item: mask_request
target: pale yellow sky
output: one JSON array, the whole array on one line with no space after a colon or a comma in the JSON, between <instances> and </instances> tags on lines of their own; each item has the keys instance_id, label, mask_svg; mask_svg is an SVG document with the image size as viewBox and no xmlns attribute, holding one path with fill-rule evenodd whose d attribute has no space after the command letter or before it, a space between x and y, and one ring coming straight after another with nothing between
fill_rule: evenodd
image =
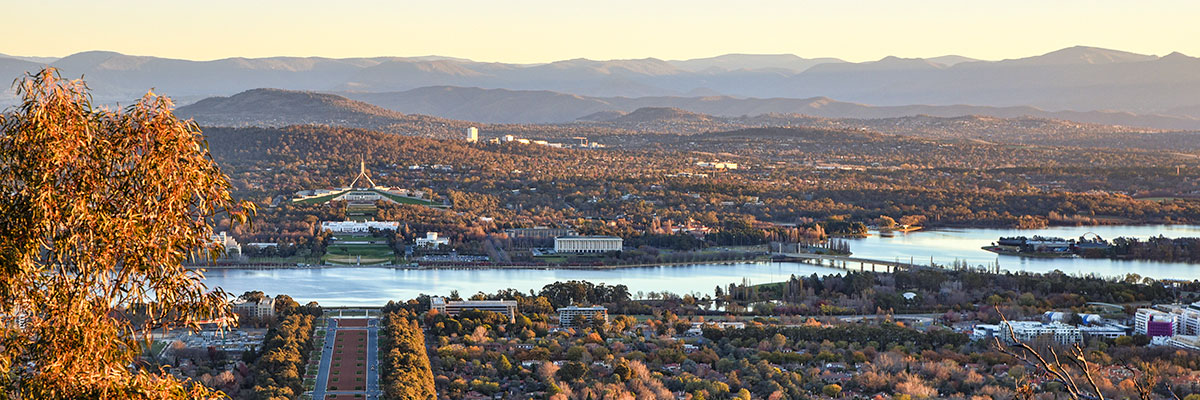
<instances>
[{"instance_id":1,"label":"pale yellow sky","mask_svg":"<svg viewBox=\"0 0 1200 400\"><path fill-rule=\"evenodd\" d=\"M602 0L598 1L324 1L292 0L26 1L0 0L4 16L0 28L0 53L33 56L62 56L85 50L111 50L128 54L203 60L231 57L300 56L348 57L441 55L500 62L542 62L580 57L595 59L639 58L684 59L731 53L792 53L804 57L837 57L852 61L876 60L885 56L924 57L955 54L984 59L1019 58L1080 44L1162 56L1174 50L1200 57L1200 1L1038 1L1016 0L994 1L707 1Z\"/></svg>"}]
</instances>

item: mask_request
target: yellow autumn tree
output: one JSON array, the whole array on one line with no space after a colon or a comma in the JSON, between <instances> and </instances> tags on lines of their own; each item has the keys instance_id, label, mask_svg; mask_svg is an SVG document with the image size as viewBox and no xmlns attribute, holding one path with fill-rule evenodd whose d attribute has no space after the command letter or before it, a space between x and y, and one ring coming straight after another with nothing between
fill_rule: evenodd
<instances>
[{"instance_id":1,"label":"yellow autumn tree","mask_svg":"<svg viewBox=\"0 0 1200 400\"><path fill-rule=\"evenodd\" d=\"M211 217L222 212L243 223L254 206L231 200L228 180L213 161L197 125L174 117L170 100L150 93L121 111L93 108L87 86L80 80L64 80L51 68L22 78L14 85L22 103L0 115L0 315L3 325L0 346L0 397L19 399L116 398L127 399L211 398L221 396L196 384L182 382L160 372L138 368L138 357L147 332L154 327L198 327L198 321L231 316L225 291L205 288L201 271L184 269L180 263L195 249L217 250L211 238Z\"/></svg>"}]
</instances>

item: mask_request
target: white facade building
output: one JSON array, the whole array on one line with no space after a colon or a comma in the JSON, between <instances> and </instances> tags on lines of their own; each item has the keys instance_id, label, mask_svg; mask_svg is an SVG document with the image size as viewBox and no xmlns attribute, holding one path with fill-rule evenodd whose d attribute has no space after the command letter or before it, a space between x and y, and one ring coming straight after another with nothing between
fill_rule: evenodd
<instances>
[{"instance_id":1,"label":"white facade building","mask_svg":"<svg viewBox=\"0 0 1200 400\"><path fill-rule=\"evenodd\" d=\"M427 232L425 238L419 238L415 239L416 246L423 247L429 247L436 248L442 245L449 245L450 242L448 238L439 237L439 233L435 232Z\"/></svg>"},{"instance_id":2,"label":"white facade building","mask_svg":"<svg viewBox=\"0 0 1200 400\"><path fill-rule=\"evenodd\" d=\"M1166 339L1165 344L1169 346L1185 349L1200 351L1200 336L1192 335L1176 335Z\"/></svg>"},{"instance_id":3,"label":"white facade building","mask_svg":"<svg viewBox=\"0 0 1200 400\"><path fill-rule=\"evenodd\" d=\"M467 137L466 139L468 143L474 143L478 141L478 129L472 126L467 129Z\"/></svg>"},{"instance_id":4,"label":"white facade building","mask_svg":"<svg viewBox=\"0 0 1200 400\"><path fill-rule=\"evenodd\" d=\"M1055 322L1047 324L1036 321L1004 321L999 326L1000 330L999 335L1001 340L1011 343L1013 335L1020 342L1029 342L1041 337L1051 338L1055 342L1061 344L1073 344L1082 343L1083 337L1081 330L1077 327Z\"/></svg>"},{"instance_id":5,"label":"white facade building","mask_svg":"<svg viewBox=\"0 0 1200 400\"><path fill-rule=\"evenodd\" d=\"M269 296L265 296L260 301L252 302L239 298L231 302L232 310L236 313L244 317L265 318L274 317L274 306L275 300Z\"/></svg>"},{"instance_id":6,"label":"white facade building","mask_svg":"<svg viewBox=\"0 0 1200 400\"><path fill-rule=\"evenodd\" d=\"M236 240L225 232L221 232L212 236L212 240L216 243L221 244L223 251L226 255L241 254L241 247Z\"/></svg>"},{"instance_id":7,"label":"white facade building","mask_svg":"<svg viewBox=\"0 0 1200 400\"><path fill-rule=\"evenodd\" d=\"M322 221L321 226L322 230L329 230L336 233L359 233L368 232L373 228L377 230L397 230L399 226L399 222L389 221Z\"/></svg>"},{"instance_id":8,"label":"white facade building","mask_svg":"<svg viewBox=\"0 0 1200 400\"><path fill-rule=\"evenodd\" d=\"M600 253L612 251L621 251L623 247L623 238L612 236L564 236L555 238L555 251L561 253Z\"/></svg>"},{"instance_id":9,"label":"white facade building","mask_svg":"<svg viewBox=\"0 0 1200 400\"><path fill-rule=\"evenodd\" d=\"M605 325L609 322L607 308L602 306L582 307L572 306L557 309L559 316L559 326L562 328L568 328L580 325L585 321L593 321L602 320Z\"/></svg>"},{"instance_id":10,"label":"white facade building","mask_svg":"<svg viewBox=\"0 0 1200 400\"><path fill-rule=\"evenodd\" d=\"M430 299L430 308L440 313L443 313L453 317L458 317L463 311L470 310L489 311L502 314L510 318L510 322L515 322L515 316L518 311L518 302L509 300L481 300L459 301L448 301L442 297L435 296Z\"/></svg>"},{"instance_id":11,"label":"white facade building","mask_svg":"<svg viewBox=\"0 0 1200 400\"><path fill-rule=\"evenodd\" d=\"M1124 325L1108 323L1110 324L1101 324L1085 326L1080 326L1079 329L1084 336L1089 338L1100 337L1098 338L1114 339L1121 336L1129 335L1129 327Z\"/></svg>"},{"instance_id":12,"label":"white facade building","mask_svg":"<svg viewBox=\"0 0 1200 400\"><path fill-rule=\"evenodd\" d=\"M1200 335L1200 302L1196 302L1189 305L1175 304L1166 304L1156 305L1152 308L1146 308L1138 309L1135 318L1135 332L1141 334L1147 334L1147 324L1153 317L1153 321L1173 321L1174 328L1173 333L1177 335L1184 335L1195 336Z\"/></svg>"},{"instance_id":13,"label":"white facade building","mask_svg":"<svg viewBox=\"0 0 1200 400\"><path fill-rule=\"evenodd\" d=\"M1135 334L1147 335L1149 323L1152 321L1173 321L1174 317L1170 314L1158 310L1147 308L1139 308L1135 314L1134 323L1135 321L1134 330Z\"/></svg>"}]
</instances>

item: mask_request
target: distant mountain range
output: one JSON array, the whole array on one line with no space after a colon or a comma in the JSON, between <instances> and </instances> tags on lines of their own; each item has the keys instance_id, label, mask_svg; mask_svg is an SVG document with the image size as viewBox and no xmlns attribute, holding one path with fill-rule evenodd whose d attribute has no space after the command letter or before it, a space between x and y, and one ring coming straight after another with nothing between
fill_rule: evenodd
<instances>
[{"instance_id":1,"label":"distant mountain range","mask_svg":"<svg viewBox=\"0 0 1200 400\"><path fill-rule=\"evenodd\" d=\"M738 98L727 96L685 97L591 97L547 91L524 91L440 86L420 88L402 92L380 93L340 93L345 96L396 111L432 115L447 118L495 123L560 123L578 120L596 120L594 114L617 115L648 107L676 108L690 112L723 117L733 117L780 113L832 118L888 118L919 115L950 117L982 115L1006 118L1025 117L1047 118L1108 125L1120 125L1172 130L1200 130L1200 119L1186 116L1158 114L1137 114L1113 111L1048 111L1031 106L1001 107L958 105L937 106L933 105L875 106L838 101L823 97L798 99L780 98ZM1193 111L1200 115L1200 107L1196 107Z\"/></svg>"},{"instance_id":2,"label":"distant mountain range","mask_svg":"<svg viewBox=\"0 0 1200 400\"><path fill-rule=\"evenodd\" d=\"M343 93L398 111L456 117L470 113L491 121L541 122L569 120L605 110L631 111L644 106L673 107L714 115L750 114L768 112L806 112L795 105L815 102L849 104L893 116L901 110L937 115L970 105L968 110L954 115L989 114L994 106L1011 113L1045 113L1040 110L1117 111L1100 114L1117 120L1089 122L1136 124L1159 116L1129 116L1118 112L1183 117L1184 121L1200 118L1200 59L1174 53L1162 57L1080 46L1016 60L982 61L953 55L923 59L890 57L871 62L853 63L831 58L804 58L791 55L761 55L735 54L691 60L567 60L541 64L488 63L440 56L331 59L312 57L233 58L209 61L193 61L128 55L99 51L79 53L58 59L0 56L0 78L10 79L48 63L68 77L86 76L98 103L128 102L152 88L185 104L213 96L225 96L260 87ZM631 106L566 107L539 99L571 99L573 103L638 103ZM530 109L496 105L496 96L509 96L510 102L525 102ZM509 92L480 91L473 89L450 90L445 87L503 89ZM1188 126L1184 123L1153 123L1153 127ZM12 104L11 93L0 97L0 104ZM391 99L396 93L406 93L407 99ZM403 108L416 104L426 108ZM465 97L475 93L485 98Z\"/></svg>"},{"instance_id":3,"label":"distant mountain range","mask_svg":"<svg viewBox=\"0 0 1200 400\"><path fill-rule=\"evenodd\" d=\"M938 117L923 115L868 119L854 118L826 118L807 115L775 113L752 116L721 117L668 107L643 107L630 111L603 111L587 115L576 122L553 124L492 124L395 112L377 106L331 94L273 89L256 89L228 97L211 98L177 109L177 114L206 126L265 127L311 124L367 129L400 134L448 139L462 138L468 126L480 127L482 137L497 137L507 134L530 138L555 140L577 136L606 140L619 140L623 146L635 147L671 137L762 127L808 127L856 132L866 131L943 140L1013 144L1192 152L1200 148L1200 134L1188 132L1163 132L1132 128L1033 117L1001 118L980 116Z\"/></svg>"}]
</instances>

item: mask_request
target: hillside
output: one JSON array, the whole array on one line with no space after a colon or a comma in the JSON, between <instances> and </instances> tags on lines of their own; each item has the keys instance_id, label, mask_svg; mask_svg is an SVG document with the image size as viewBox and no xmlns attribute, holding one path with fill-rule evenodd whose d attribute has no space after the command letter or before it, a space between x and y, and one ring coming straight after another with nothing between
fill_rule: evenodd
<instances>
[{"instance_id":1,"label":"hillside","mask_svg":"<svg viewBox=\"0 0 1200 400\"><path fill-rule=\"evenodd\" d=\"M472 124L421 115L407 115L362 102L335 95L310 92L273 89L254 89L229 97L217 97L205 99L177 110L177 114L182 117L195 119L197 123L206 126L245 127L249 126L266 127L277 127L293 125L324 125L350 127L419 136L444 137L460 133Z\"/></svg>"},{"instance_id":2,"label":"hillside","mask_svg":"<svg viewBox=\"0 0 1200 400\"><path fill-rule=\"evenodd\" d=\"M620 124L661 123L686 122L703 122L712 121L714 117L707 115L686 111L678 108L668 107L643 107L626 114L620 116L608 121Z\"/></svg>"}]
</instances>

